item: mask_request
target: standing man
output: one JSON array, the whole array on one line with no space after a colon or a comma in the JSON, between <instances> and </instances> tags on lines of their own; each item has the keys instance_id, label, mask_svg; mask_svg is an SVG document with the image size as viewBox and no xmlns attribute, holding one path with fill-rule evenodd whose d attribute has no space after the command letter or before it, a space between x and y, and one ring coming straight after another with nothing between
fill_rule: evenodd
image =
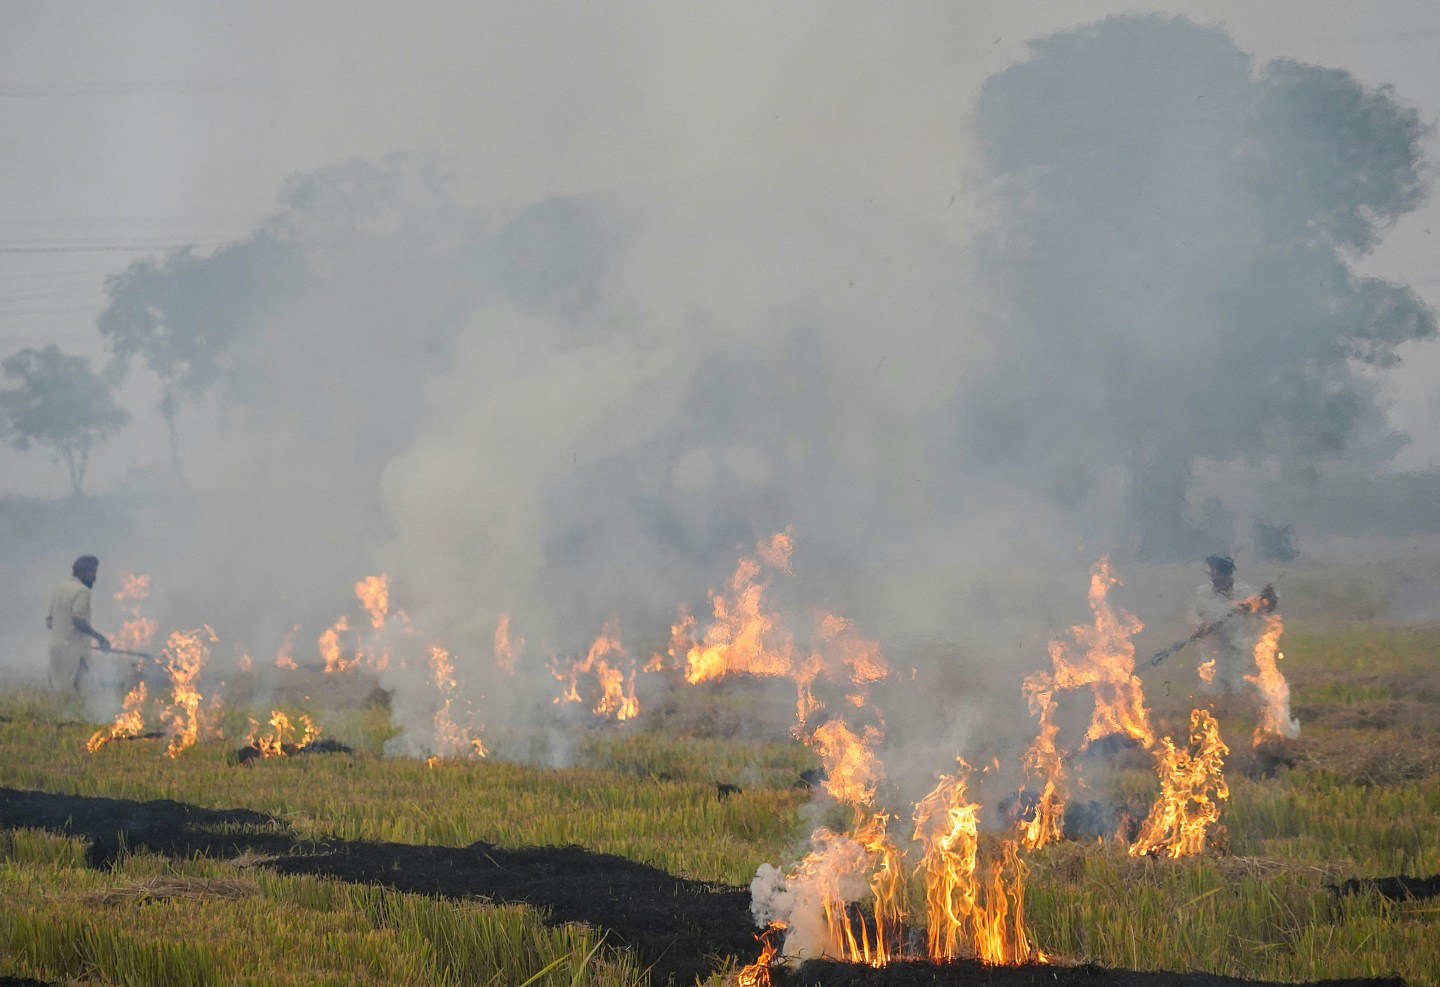
<instances>
[{"instance_id":1,"label":"standing man","mask_svg":"<svg viewBox=\"0 0 1440 987\"><path fill-rule=\"evenodd\" d=\"M1246 687L1245 676L1255 674L1255 648L1264 629L1264 621L1260 614L1274 610L1278 600L1271 586L1258 593L1234 580L1235 564L1229 556L1213 555L1205 559L1211 584L1201 589L1195 605L1196 630L1202 658L1198 671L1205 691L1224 694L1243 691Z\"/></svg>"},{"instance_id":2,"label":"standing man","mask_svg":"<svg viewBox=\"0 0 1440 987\"><path fill-rule=\"evenodd\" d=\"M49 681L51 688L78 691L89 673L87 659L90 649L90 639L94 640L102 651L110 651L110 640L91 626L91 591L98 573L98 560L95 556L85 555L76 559L72 566L72 577L58 586L52 595L46 626L49 630Z\"/></svg>"}]
</instances>

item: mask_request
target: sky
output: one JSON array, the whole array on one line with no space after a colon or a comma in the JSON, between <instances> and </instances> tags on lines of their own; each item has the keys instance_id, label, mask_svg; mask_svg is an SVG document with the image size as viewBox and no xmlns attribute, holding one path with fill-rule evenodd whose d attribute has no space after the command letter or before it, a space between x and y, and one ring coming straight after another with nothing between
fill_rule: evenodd
<instances>
[{"instance_id":1,"label":"sky","mask_svg":"<svg viewBox=\"0 0 1440 987\"><path fill-rule=\"evenodd\" d=\"M582 649L610 613L663 636L681 601L698 611L755 539L794 526L798 580L776 578L776 595L857 615L868 632L966 636L979 656L1036 654L1034 637L1066 625L1049 586L1034 592L1003 565L1051 573L1082 617L1087 568L1132 528L1120 475L1140 472L1145 448L1071 427L1128 381L1124 364L1080 339L1073 353L1094 380L1057 373L1066 402L1041 423L1033 457L997 458L946 429L963 415L979 440L1004 433L1005 415L1043 400L1049 327L1070 318L1103 336L1110 301L1144 359L1215 358L1229 330L1197 301L1207 284L1250 285L1227 261L1252 216L1201 216L1192 271L1117 293L1086 264L1115 258L1154 275L1157 269L1087 233L1104 213L1072 202L1054 275L1074 289L1025 310L1025 287L975 280L995 268L965 253L972 240L1012 248L993 228L995 203L974 179L975 122L988 84L1036 56L1031 42L1116 14L1163 12L1217 28L1260 65L1281 57L1343 70L1435 122L1440 116L1440 9L1432 3L375 4L371 3L0 3L0 239L0 355L51 343L105 362L96 326L111 275L174 247L222 248L274 223L316 221L302 245L319 285L276 307L233 354L274 397L248 406L248 430L188 409L182 420L189 479L208 494L194 515L148 519L104 547L168 586L161 605L175 627L211 622L231 638L269 648L301 621L333 621L358 576L384 568L406 589L425 627L475 653L512 609L537 650ZM1374 371L1394 426L1413 436L1393 462L1400 469L1440 468L1440 340L1402 344L1398 367ZM1440 203L1433 197L1394 225L1355 270L1406 285L1440 308ZM94 453L89 489L112 489L134 471L164 474L168 453L151 378L135 372L120 393L134 424ZM63 494L65 472L40 454L0 450L0 494ZM281 202L299 176L415 183L391 199L338 192L309 213ZM1182 422L1165 424L1184 469L1153 482L1162 501L1210 449ZM1155 174L1158 216L1185 216L1184 192ZM984 387L1010 332L1022 376ZM1165 380L1135 381L1140 434ZM1173 170L1202 184L1213 162L1200 153ZM1014 74L988 90L993 103L1027 91ZM398 154L407 165L374 173L348 165ZM1171 131L1160 125L1146 162L1164 164ZM1209 79L1210 62L1176 66L1172 79ZM1432 180L1440 136L1426 141ZM375 224L346 238L348 221Z\"/></svg>"},{"instance_id":2,"label":"sky","mask_svg":"<svg viewBox=\"0 0 1440 987\"><path fill-rule=\"evenodd\" d=\"M656 183L695 188L730 174L761 174L823 188L828 181L862 186L888 204L964 238L967 221L962 177L955 166L966 146L966 120L983 80L1026 56L1027 41L1114 13L1163 11L1222 26L1256 58L1287 57L1345 69L1367 85L1388 84L1429 123L1440 117L1440 8L1426 2L1131 3L621 4L134 3L116 6L12 0L0 6L0 126L11 138L0 152L0 352L51 343L104 360L94 323L105 302L104 281L129 263L176 245L213 246L245 237L270 211L288 179L346 159L400 151L437 153L481 173L494 204L522 204L548 191L580 193ZM1393 421L1415 438L1397 462L1410 468L1440 466L1440 345L1410 346L1403 367L1384 375ZM1409 284L1433 305L1440 303L1440 203L1434 199L1399 222L1360 269ZM96 454L91 481L101 490L154 451L157 419L139 383L124 395L135 425ZM5 492L62 492L64 472L38 455L0 454ZM1440 160L1440 137L1430 135L1430 161Z\"/></svg>"}]
</instances>

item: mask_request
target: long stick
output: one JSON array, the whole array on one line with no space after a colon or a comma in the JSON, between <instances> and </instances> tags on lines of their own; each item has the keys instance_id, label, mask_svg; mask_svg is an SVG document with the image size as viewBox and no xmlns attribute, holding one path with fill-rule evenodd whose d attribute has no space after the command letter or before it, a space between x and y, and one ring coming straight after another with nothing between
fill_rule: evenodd
<instances>
[{"instance_id":1,"label":"long stick","mask_svg":"<svg viewBox=\"0 0 1440 987\"><path fill-rule=\"evenodd\" d=\"M1259 593L1238 602L1233 610L1220 620L1202 626L1185 639L1171 645L1157 653L1145 663L1151 667L1156 666L1194 641L1212 633L1242 614L1252 614L1262 611L1269 612L1274 610L1278 602L1273 585L1267 585Z\"/></svg>"},{"instance_id":2,"label":"long stick","mask_svg":"<svg viewBox=\"0 0 1440 987\"><path fill-rule=\"evenodd\" d=\"M154 655L150 653L114 648L106 650L93 646L92 650L97 653L104 654L113 654L129 656L145 659L153 660Z\"/></svg>"}]
</instances>

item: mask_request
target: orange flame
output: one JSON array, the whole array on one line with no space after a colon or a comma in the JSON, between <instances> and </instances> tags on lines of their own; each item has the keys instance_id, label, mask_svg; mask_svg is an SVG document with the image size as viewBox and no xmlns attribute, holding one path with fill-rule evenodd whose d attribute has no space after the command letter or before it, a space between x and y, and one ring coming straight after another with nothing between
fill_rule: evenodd
<instances>
[{"instance_id":1,"label":"orange flame","mask_svg":"<svg viewBox=\"0 0 1440 987\"><path fill-rule=\"evenodd\" d=\"M1056 743L1060 728L1054 716L1058 705L1054 697L1053 679L1042 673L1026 677L1023 688L1031 711L1039 716L1040 730L1024 756L1024 766L1029 776L1041 779L1043 784L1031 818L1022 824L1021 841L1027 849L1036 849L1060 840L1063 834L1064 806L1067 790L1062 754Z\"/></svg>"},{"instance_id":2,"label":"orange flame","mask_svg":"<svg viewBox=\"0 0 1440 987\"><path fill-rule=\"evenodd\" d=\"M869 803L873 800L878 782L885 778L885 766L872 749L883 737L883 731L868 724L858 736L841 720L835 719L818 726L808 741L819 752L826 774L824 787L838 801L856 805Z\"/></svg>"},{"instance_id":3,"label":"orange flame","mask_svg":"<svg viewBox=\"0 0 1440 987\"><path fill-rule=\"evenodd\" d=\"M1052 641L1048 647L1054 669L1049 682L1057 689L1076 689L1089 685L1094 695L1095 705L1091 723L1085 737L1085 744L1113 734L1125 734L1147 748L1154 744L1155 737L1145 705L1141 681L1134 673L1134 646L1131 638L1144 626L1135 616L1112 606L1107 599L1109 588L1119 582L1110 572L1109 559L1102 557L1092 569L1089 602L1095 617L1093 626L1076 625L1071 631L1076 644L1085 650L1078 659L1070 658L1071 649L1065 642Z\"/></svg>"},{"instance_id":4,"label":"orange flame","mask_svg":"<svg viewBox=\"0 0 1440 987\"><path fill-rule=\"evenodd\" d=\"M765 565L788 573L792 543L788 529L758 542L755 557L742 557L730 583L730 596L711 592L714 620L706 632L702 643L689 649L686 660L686 680L695 683L735 673L778 676L789 674L791 667L793 644L789 632L777 623L775 616L764 609L764 594L767 584L759 579Z\"/></svg>"},{"instance_id":5,"label":"orange flame","mask_svg":"<svg viewBox=\"0 0 1440 987\"><path fill-rule=\"evenodd\" d=\"M340 647L339 638L342 633L349 631L348 617L343 615L319 637L317 643L324 661L324 670L328 673L344 671L355 666L357 661L345 658Z\"/></svg>"},{"instance_id":6,"label":"orange flame","mask_svg":"<svg viewBox=\"0 0 1440 987\"><path fill-rule=\"evenodd\" d=\"M249 721L252 728L245 738L247 745L255 747L263 758L282 757L305 748L321 734L308 714L300 714L297 725L303 730L299 739L295 739L296 724L292 724L288 716L281 710L273 710L269 722L272 732L258 736L259 724L251 717Z\"/></svg>"},{"instance_id":7,"label":"orange flame","mask_svg":"<svg viewBox=\"0 0 1440 987\"><path fill-rule=\"evenodd\" d=\"M140 649L152 641L157 628L154 621L142 615L140 602L148 598L150 591L150 577L126 572L120 574L120 588L112 597L119 603L134 601L128 608L129 615L122 623L120 630L112 637L111 642L114 647L126 650Z\"/></svg>"},{"instance_id":8,"label":"orange flame","mask_svg":"<svg viewBox=\"0 0 1440 987\"><path fill-rule=\"evenodd\" d=\"M743 967L736 975L736 987L774 987L774 981L771 975L771 967L775 960L778 950L773 940L784 928L783 924L771 924L764 932L755 936L762 942L762 951L755 963Z\"/></svg>"},{"instance_id":9,"label":"orange flame","mask_svg":"<svg viewBox=\"0 0 1440 987\"><path fill-rule=\"evenodd\" d=\"M369 614L372 627L377 630L383 629L388 608L389 594L389 576L383 573L377 576L368 576L356 583L354 588L357 598Z\"/></svg>"},{"instance_id":10,"label":"orange flame","mask_svg":"<svg viewBox=\"0 0 1440 987\"><path fill-rule=\"evenodd\" d=\"M295 624L290 630L285 637L277 654L275 664L277 668L288 670L294 670L298 668L293 656L295 637L299 630L299 625Z\"/></svg>"},{"instance_id":11,"label":"orange flame","mask_svg":"<svg viewBox=\"0 0 1440 987\"><path fill-rule=\"evenodd\" d=\"M510 613L501 613L494 635L494 649L497 667L505 674L513 676L515 672L515 659L524 649L524 639L517 636L512 639L510 628Z\"/></svg>"},{"instance_id":12,"label":"orange flame","mask_svg":"<svg viewBox=\"0 0 1440 987\"><path fill-rule=\"evenodd\" d=\"M122 702L122 710L108 730L97 731L87 742L87 751L93 753L110 740L138 737L143 731L144 727L143 707L147 698L147 684L142 680L127 694Z\"/></svg>"},{"instance_id":13,"label":"orange flame","mask_svg":"<svg viewBox=\"0 0 1440 987\"><path fill-rule=\"evenodd\" d=\"M611 618L606 623L589 648L585 659L572 663L568 669L563 669L558 658L552 665L552 672L565 687L555 703L584 702L579 691L579 678L593 674L598 688L598 697L591 709L594 714L624 722L640 713L640 704L635 692L635 662L621 643L617 619Z\"/></svg>"},{"instance_id":14,"label":"orange flame","mask_svg":"<svg viewBox=\"0 0 1440 987\"><path fill-rule=\"evenodd\" d=\"M1279 650L1279 640L1283 632L1283 621L1279 614L1271 612L1264 614L1265 627L1256 644L1254 651L1257 673L1244 679L1255 685L1260 692L1262 699L1261 717L1253 735L1253 742L1257 745L1267 733L1291 739L1299 736L1300 728L1298 720L1291 716L1289 703L1290 693L1288 683L1278 667L1278 661L1284 657Z\"/></svg>"},{"instance_id":15,"label":"orange flame","mask_svg":"<svg viewBox=\"0 0 1440 987\"><path fill-rule=\"evenodd\" d=\"M450 653L442 647L432 645L429 649L429 660L434 682L443 702L433 717L435 755L427 760L433 768L438 759L460 756L471 757L485 757L488 753L479 735L469 726L457 722L456 717L458 681Z\"/></svg>"},{"instance_id":16,"label":"orange flame","mask_svg":"<svg viewBox=\"0 0 1440 987\"><path fill-rule=\"evenodd\" d=\"M203 630L189 631L173 631L163 649L164 667L172 681L172 702L162 713L161 718L166 725L170 740L165 754L172 758L197 741L201 724L199 707L203 697L198 688L198 678L209 653L209 645L218 639L211 627L203 626Z\"/></svg>"},{"instance_id":17,"label":"orange flame","mask_svg":"<svg viewBox=\"0 0 1440 987\"><path fill-rule=\"evenodd\" d=\"M970 954L991 965L1014 965L1039 957L1030 942L1023 920L1024 883L1028 870L1019 857L1016 842L1004 841L1002 860L989 867L983 880L977 880L979 837L979 805L966 800L968 765L962 759L955 775L941 775L936 787L915 806L916 837L925 849L919 867L926 893L928 956L934 960L950 960Z\"/></svg>"},{"instance_id":18,"label":"orange flame","mask_svg":"<svg viewBox=\"0 0 1440 987\"><path fill-rule=\"evenodd\" d=\"M1220 737L1218 724L1206 710L1194 709L1191 714L1189 743L1185 749L1177 748L1168 737L1162 738L1156 753L1161 790L1128 854L1134 856L1161 854L1174 858L1200 853L1206 845L1208 829L1219 819L1219 801L1228 798L1228 788L1223 777L1223 761L1229 750Z\"/></svg>"}]
</instances>

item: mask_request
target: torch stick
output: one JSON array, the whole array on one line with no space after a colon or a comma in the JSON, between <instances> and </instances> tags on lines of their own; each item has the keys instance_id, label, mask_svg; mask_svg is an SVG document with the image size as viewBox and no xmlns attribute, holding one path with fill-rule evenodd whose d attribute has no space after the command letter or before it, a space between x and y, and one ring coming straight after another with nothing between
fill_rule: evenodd
<instances>
[{"instance_id":1,"label":"torch stick","mask_svg":"<svg viewBox=\"0 0 1440 987\"><path fill-rule=\"evenodd\" d=\"M154 660L154 654L136 651L116 648L105 649L101 649L97 647L92 647L93 652L104 654L113 654L129 656L149 660Z\"/></svg>"},{"instance_id":2,"label":"torch stick","mask_svg":"<svg viewBox=\"0 0 1440 987\"><path fill-rule=\"evenodd\" d=\"M1151 667L1156 666L1191 643L1214 632L1241 615L1262 612L1272 612L1279 603L1273 584L1267 584L1259 593L1238 602L1232 611L1220 620L1203 625L1188 637L1165 648L1150 658L1145 664Z\"/></svg>"}]
</instances>

